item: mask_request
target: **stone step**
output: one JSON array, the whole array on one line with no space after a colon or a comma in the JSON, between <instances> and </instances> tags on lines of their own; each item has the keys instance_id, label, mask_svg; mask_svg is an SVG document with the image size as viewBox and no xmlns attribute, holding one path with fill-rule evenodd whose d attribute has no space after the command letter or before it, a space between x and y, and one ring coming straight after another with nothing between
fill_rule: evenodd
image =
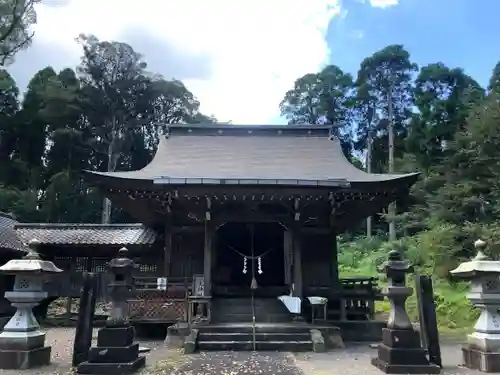
<instances>
[{"instance_id":1,"label":"stone step","mask_svg":"<svg viewBox=\"0 0 500 375\"><path fill-rule=\"evenodd\" d=\"M213 306L212 310L214 311L241 312L251 311L253 310L258 311L283 312L288 312L288 310L283 306L256 306L252 308L252 306L240 305L237 305L233 306Z\"/></svg>"},{"instance_id":2,"label":"stone step","mask_svg":"<svg viewBox=\"0 0 500 375\"><path fill-rule=\"evenodd\" d=\"M295 352L312 351L313 345L311 340L307 340L303 341L255 341L255 350L270 351L288 351ZM250 341L198 341L198 347L200 351L250 351L254 350L253 341L249 340Z\"/></svg>"},{"instance_id":3,"label":"stone step","mask_svg":"<svg viewBox=\"0 0 500 375\"><path fill-rule=\"evenodd\" d=\"M220 298L213 300L214 304L233 305L249 305L253 302L251 298ZM256 298L253 300L255 305L281 304L282 304L282 302L276 298Z\"/></svg>"},{"instance_id":4,"label":"stone step","mask_svg":"<svg viewBox=\"0 0 500 375\"><path fill-rule=\"evenodd\" d=\"M200 332L198 337L199 341L225 341L227 342L232 341L236 342L247 341L253 341L253 332L204 332ZM255 337L256 341L306 341L310 340L310 333L305 331L303 332L257 332L256 330Z\"/></svg>"},{"instance_id":5,"label":"stone step","mask_svg":"<svg viewBox=\"0 0 500 375\"><path fill-rule=\"evenodd\" d=\"M251 313L226 313L222 314L218 313L213 313L213 323L222 322L234 323L241 322L252 322L253 316ZM287 322L292 321L293 317L288 314L271 314L267 313L265 314L256 314L255 318L257 322L264 322L273 323Z\"/></svg>"},{"instance_id":6,"label":"stone step","mask_svg":"<svg viewBox=\"0 0 500 375\"><path fill-rule=\"evenodd\" d=\"M269 313L290 313L286 308L276 307L255 307L254 309L250 306L236 306L232 307L215 307L211 310L216 313L252 313L253 310L255 313L260 313L264 314Z\"/></svg>"},{"instance_id":7,"label":"stone step","mask_svg":"<svg viewBox=\"0 0 500 375\"><path fill-rule=\"evenodd\" d=\"M265 323L256 323L255 328L255 332L260 333L304 333L309 334L309 326L298 323L285 324ZM215 323L210 325L199 327L199 334L210 332L223 334L226 333L253 333L253 325L250 323L240 323L218 324Z\"/></svg>"}]
</instances>

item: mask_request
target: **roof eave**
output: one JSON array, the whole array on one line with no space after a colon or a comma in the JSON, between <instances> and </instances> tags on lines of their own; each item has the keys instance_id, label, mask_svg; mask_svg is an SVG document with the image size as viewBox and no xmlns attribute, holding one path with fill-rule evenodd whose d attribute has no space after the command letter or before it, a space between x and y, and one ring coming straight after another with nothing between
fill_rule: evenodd
<instances>
[{"instance_id":1,"label":"roof eave","mask_svg":"<svg viewBox=\"0 0 500 375\"><path fill-rule=\"evenodd\" d=\"M383 184L401 184L411 186L418 180L420 173L413 173L397 176L391 175L384 179L371 181L338 179L312 180L310 179L270 179L248 178L243 179L233 178L176 178L164 176L159 176L153 179L145 178L132 178L123 176L123 172L105 172L83 171L95 181L105 185L112 181L119 182L122 187L125 181L131 184L144 183L155 185L182 186L193 186L197 185L204 186L216 186L220 185L229 186L265 186L288 187L317 187L348 188L354 186Z\"/></svg>"}]
</instances>

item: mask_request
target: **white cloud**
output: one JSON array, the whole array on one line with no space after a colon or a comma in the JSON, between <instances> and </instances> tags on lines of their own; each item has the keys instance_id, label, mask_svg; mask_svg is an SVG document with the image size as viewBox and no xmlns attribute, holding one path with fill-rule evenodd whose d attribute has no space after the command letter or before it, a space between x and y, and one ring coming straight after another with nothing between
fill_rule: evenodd
<instances>
[{"instance_id":1,"label":"white cloud","mask_svg":"<svg viewBox=\"0 0 500 375\"><path fill-rule=\"evenodd\" d=\"M393 6L398 5L398 4L400 0L370 0L370 5L374 7L383 8L385 8Z\"/></svg>"},{"instance_id":2,"label":"white cloud","mask_svg":"<svg viewBox=\"0 0 500 375\"><path fill-rule=\"evenodd\" d=\"M184 81L192 92L200 99L204 113L213 114L221 120L231 120L235 123L267 123L278 115L280 102L285 92L292 87L294 80L304 74L319 70L329 59L329 50L325 38L329 23L340 10L338 0L209 0L145 0L139 1L117 0L59 0L59 6L39 6L36 39L61 49L60 56L52 56L59 66L61 59L68 65L77 65L81 50L74 40L79 33L93 33L101 39L117 39L128 30L140 28L163 40L180 51L209 56L212 67L210 78L204 79L189 79ZM141 53L141 45L133 44L135 49ZM162 73L168 77L168 65Z\"/></svg>"},{"instance_id":3,"label":"white cloud","mask_svg":"<svg viewBox=\"0 0 500 375\"><path fill-rule=\"evenodd\" d=\"M77 65L82 51L74 39L81 33L93 33L102 40L115 39L129 41L138 52L146 52L146 60L152 62L152 67L168 78L173 74L179 74L179 65L192 73L189 78L181 77L188 87L199 99L204 113L213 114L222 121L231 120L235 123L248 123L261 124L276 120L279 114L279 103L296 78L319 69L329 61L329 50L326 38L329 23L336 15L344 19L348 10L340 7L341 0L145 0L140 1L122 0L46 0L37 8L38 21L34 46L24 55L18 58L17 70L25 73L26 69L39 69L48 63L56 67ZM371 6L384 8L398 4L398 0L357 0L363 2L369 2ZM194 74L197 69L205 73ZM20 81L25 81L28 77L20 77ZM130 38L130 33L136 33L135 37ZM172 55L179 56L176 62ZM355 37L361 37L357 31ZM46 51L42 56L40 51Z\"/></svg>"}]
</instances>

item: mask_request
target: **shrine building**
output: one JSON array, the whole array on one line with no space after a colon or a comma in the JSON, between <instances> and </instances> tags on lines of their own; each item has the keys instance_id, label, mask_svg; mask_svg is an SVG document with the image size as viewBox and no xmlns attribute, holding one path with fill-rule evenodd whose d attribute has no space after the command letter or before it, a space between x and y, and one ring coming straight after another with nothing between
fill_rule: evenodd
<instances>
[{"instance_id":1,"label":"shrine building","mask_svg":"<svg viewBox=\"0 0 500 375\"><path fill-rule=\"evenodd\" d=\"M124 172L84 172L88 183L99 188L113 204L129 213L139 223L126 225L66 224L18 224L15 229L22 240L39 239L41 253L72 274L73 285L78 283L77 273L83 271L103 272L105 264L121 246L126 246L138 265L136 279L138 284L137 295L129 304L132 319L144 323L169 324L181 321L192 323L195 317L209 324L265 322L274 323L320 320L325 322L367 322L373 319L374 300L380 298L373 278L339 278L337 235L357 225L365 218L379 213L392 202L407 195L418 174L371 174L354 167L343 154L340 143L329 126L296 126L175 125L161 138L154 159L140 170ZM57 294L70 297L78 293L58 284ZM320 300L323 307L311 317L315 302ZM166 280L166 288L158 286Z\"/></svg>"}]
</instances>

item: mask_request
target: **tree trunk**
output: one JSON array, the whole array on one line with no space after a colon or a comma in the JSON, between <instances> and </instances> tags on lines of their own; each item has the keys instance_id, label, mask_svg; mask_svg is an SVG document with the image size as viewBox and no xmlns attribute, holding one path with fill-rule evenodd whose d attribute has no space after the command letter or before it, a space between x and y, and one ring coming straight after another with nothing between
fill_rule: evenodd
<instances>
[{"instance_id":1,"label":"tree trunk","mask_svg":"<svg viewBox=\"0 0 500 375\"><path fill-rule=\"evenodd\" d=\"M366 166L366 171L371 174L372 154L372 144L373 142L372 137L371 130L369 129L367 141L367 145ZM366 233L368 238L372 238L372 218L370 215L366 220Z\"/></svg>"},{"instance_id":2,"label":"tree trunk","mask_svg":"<svg viewBox=\"0 0 500 375\"><path fill-rule=\"evenodd\" d=\"M388 153L389 151L388 161L389 173L394 173L394 135L393 112L393 87L391 84L388 94L388 145ZM389 240L396 240L396 233L395 222L394 218L396 210L396 206L395 201L389 205L388 213L390 218L389 227Z\"/></svg>"},{"instance_id":3,"label":"tree trunk","mask_svg":"<svg viewBox=\"0 0 500 375\"><path fill-rule=\"evenodd\" d=\"M116 130L116 119L113 119L113 125L112 129L111 140L108 146L107 172L113 172L115 171L119 155L119 153L116 149L116 145L118 134ZM110 224L111 219L111 215L112 205L110 200L105 197L103 201L102 219L101 220L102 224Z\"/></svg>"},{"instance_id":4,"label":"tree trunk","mask_svg":"<svg viewBox=\"0 0 500 375\"><path fill-rule=\"evenodd\" d=\"M110 224L111 214L111 209L112 207L111 202L108 198L104 197L103 203L102 218L102 224ZM113 142L110 142L109 146L108 147L108 155L107 170L108 172L112 171L112 167L113 153L112 146Z\"/></svg>"}]
</instances>

